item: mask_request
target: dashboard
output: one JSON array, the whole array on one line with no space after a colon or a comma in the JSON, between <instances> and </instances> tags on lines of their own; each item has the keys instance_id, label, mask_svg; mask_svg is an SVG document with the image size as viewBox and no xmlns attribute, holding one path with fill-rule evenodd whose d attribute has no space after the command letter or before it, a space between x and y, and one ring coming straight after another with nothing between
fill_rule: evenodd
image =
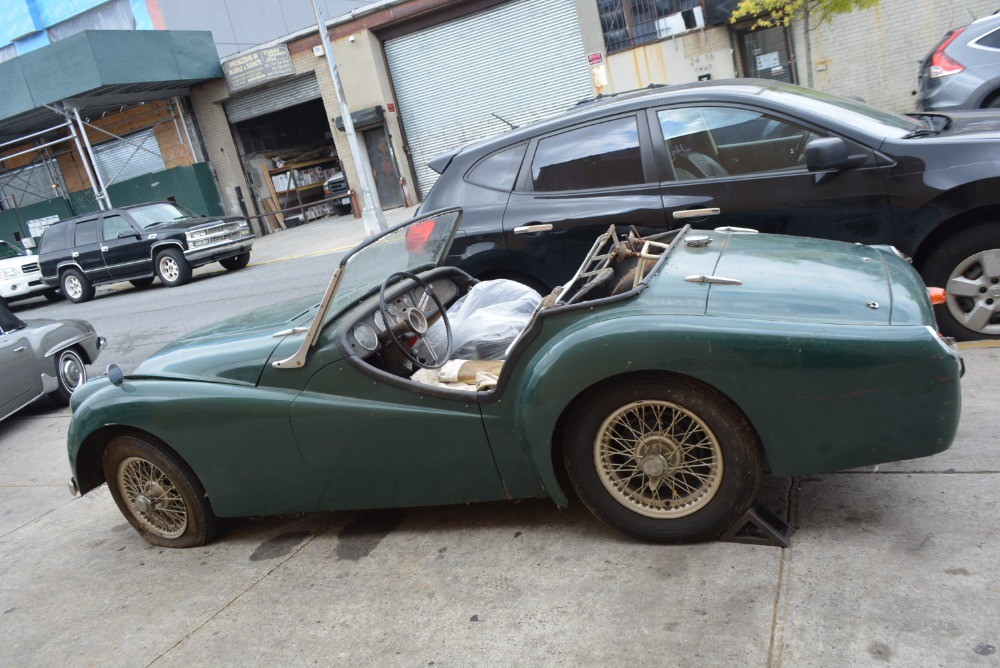
<instances>
[{"instance_id":1,"label":"dashboard","mask_svg":"<svg viewBox=\"0 0 1000 668\"><path fill-rule=\"evenodd\" d=\"M398 333L402 330L406 332L406 320L408 309L417 308L430 323L437 314L437 307L432 298L424 293L423 287L416 286L410 281L405 279L387 291L386 300L387 322L378 305L355 322L351 328L348 340L360 357L365 357L380 350L390 337L389 328ZM438 277L427 281L434 294L447 308L459 295L459 287L449 278Z\"/></svg>"}]
</instances>

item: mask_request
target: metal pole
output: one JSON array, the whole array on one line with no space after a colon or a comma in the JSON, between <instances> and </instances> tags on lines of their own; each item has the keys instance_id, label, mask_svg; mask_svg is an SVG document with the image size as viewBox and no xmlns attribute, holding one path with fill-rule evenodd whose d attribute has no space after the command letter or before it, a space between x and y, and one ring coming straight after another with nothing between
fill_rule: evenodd
<instances>
[{"instance_id":1,"label":"metal pole","mask_svg":"<svg viewBox=\"0 0 1000 668\"><path fill-rule=\"evenodd\" d=\"M178 97L173 98L175 104L176 104L178 113L184 133L186 137L193 164L198 162L197 155L195 154L194 147L184 113L183 106Z\"/></svg>"},{"instance_id":2,"label":"metal pole","mask_svg":"<svg viewBox=\"0 0 1000 668\"><path fill-rule=\"evenodd\" d=\"M335 90L349 145L357 170L364 200L362 215L367 236L373 236L386 229L387 225L373 180L371 166L366 152L361 150L355 131L350 111L343 90L334 54L330 43L325 20L317 0L312 0L318 29Z\"/></svg>"},{"instance_id":3,"label":"metal pole","mask_svg":"<svg viewBox=\"0 0 1000 668\"><path fill-rule=\"evenodd\" d=\"M97 192L99 207L103 199L104 206L102 209L107 210L113 208L104 183L100 173L99 167L95 160L90 142L86 132L86 127L79 114L78 107L71 107L73 115L80 130L80 134L87 151L86 160L93 162L93 173L96 178L99 189L99 194Z\"/></svg>"},{"instance_id":4,"label":"metal pole","mask_svg":"<svg viewBox=\"0 0 1000 668\"><path fill-rule=\"evenodd\" d=\"M18 137L17 139L7 141L0 144L0 148L16 144L22 144L25 140L47 134L51 132L71 125L71 121L67 118L64 123L30 134Z\"/></svg>"},{"instance_id":5,"label":"metal pole","mask_svg":"<svg viewBox=\"0 0 1000 668\"><path fill-rule=\"evenodd\" d=\"M99 207L103 209L102 202L95 180L90 168L89 162L85 154L82 146L75 126L71 122L69 126L71 134L87 176L95 196L95 199Z\"/></svg>"}]
</instances>

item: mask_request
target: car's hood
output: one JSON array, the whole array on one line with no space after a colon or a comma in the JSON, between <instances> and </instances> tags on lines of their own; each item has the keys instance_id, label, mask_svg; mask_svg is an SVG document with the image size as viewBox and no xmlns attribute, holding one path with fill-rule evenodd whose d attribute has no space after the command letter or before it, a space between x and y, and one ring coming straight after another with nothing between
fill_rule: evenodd
<instances>
[{"instance_id":1,"label":"car's hood","mask_svg":"<svg viewBox=\"0 0 1000 668\"><path fill-rule=\"evenodd\" d=\"M320 296L311 296L268 306L187 334L158 351L141 364L132 376L181 378L254 385L273 350L285 338L273 336L278 332L298 326L308 326Z\"/></svg>"},{"instance_id":2,"label":"car's hood","mask_svg":"<svg viewBox=\"0 0 1000 668\"><path fill-rule=\"evenodd\" d=\"M150 232L156 232L170 230L181 230L190 231L204 227L209 227L223 223L230 223L243 221L244 219L238 216L228 216L224 217L197 217L167 222L167 223L146 229Z\"/></svg>"},{"instance_id":3,"label":"car's hood","mask_svg":"<svg viewBox=\"0 0 1000 668\"><path fill-rule=\"evenodd\" d=\"M711 284L706 305L706 315L743 318L839 324L889 325L892 308L892 294L887 263L902 264L901 260L870 246L780 235L711 233L724 246L711 275L743 281L741 285Z\"/></svg>"}]
</instances>

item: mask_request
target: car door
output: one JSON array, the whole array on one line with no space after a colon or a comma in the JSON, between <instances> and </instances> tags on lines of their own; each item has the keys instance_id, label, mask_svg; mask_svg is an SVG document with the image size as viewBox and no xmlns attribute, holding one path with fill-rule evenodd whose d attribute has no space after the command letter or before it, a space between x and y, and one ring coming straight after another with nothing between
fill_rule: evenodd
<instances>
[{"instance_id":1,"label":"car door","mask_svg":"<svg viewBox=\"0 0 1000 668\"><path fill-rule=\"evenodd\" d=\"M75 224L73 243L71 254L72 261L80 266L86 276L92 280L102 280L107 278L108 274L104 261L102 252L101 219L96 217L91 219L81 220Z\"/></svg>"},{"instance_id":2,"label":"car door","mask_svg":"<svg viewBox=\"0 0 1000 668\"><path fill-rule=\"evenodd\" d=\"M4 322L0 322L0 396L0 419L15 411L41 394L42 388L40 375L36 369L32 351L23 330L9 326Z\"/></svg>"},{"instance_id":3,"label":"car door","mask_svg":"<svg viewBox=\"0 0 1000 668\"><path fill-rule=\"evenodd\" d=\"M776 113L749 107L726 105L687 104L651 109L648 113L654 148L663 177L661 193L664 210L673 228L689 223L698 228L729 226L753 228L759 231L867 243L890 243L892 238L892 209L874 150L848 140L850 154L864 157L859 167L811 173L806 164L807 143L830 133Z\"/></svg>"},{"instance_id":4,"label":"car door","mask_svg":"<svg viewBox=\"0 0 1000 668\"><path fill-rule=\"evenodd\" d=\"M419 393L405 387L376 380L345 360L319 368L292 403L290 414L294 434L307 467L320 492L320 508L331 510L354 508L403 507L495 500L506 498L489 445L478 405L472 396L440 397L431 392ZM319 349L310 361L313 366L331 355ZM274 354L275 359L294 351L280 348Z\"/></svg>"},{"instance_id":5,"label":"car door","mask_svg":"<svg viewBox=\"0 0 1000 668\"><path fill-rule=\"evenodd\" d=\"M104 262L110 278L125 278L140 273L151 271L151 259L146 249L147 244L141 241L141 234L122 213L109 213L102 216L102 250ZM119 239L120 234L128 235Z\"/></svg>"},{"instance_id":6,"label":"car door","mask_svg":"<svg viewBox=\"0 0 1000 668\"><path fill-rule=\"evenodd\" d=\"M530 264L550 286L564 282L571 276L597 236L611 224L623 229L633 225L645 231L662 228L665 223L655 162L650 146L648 127L644 119L634 112L588 122L554 132L532 140L514 192L510 195L503 219L504 238L510 252L530 257Z\"/></svg>"}]
</instances>

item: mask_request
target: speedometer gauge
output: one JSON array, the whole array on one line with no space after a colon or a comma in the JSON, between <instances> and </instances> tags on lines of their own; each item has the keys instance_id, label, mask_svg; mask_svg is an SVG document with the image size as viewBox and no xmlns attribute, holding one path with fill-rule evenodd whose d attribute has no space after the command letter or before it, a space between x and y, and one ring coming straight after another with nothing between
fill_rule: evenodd
<instances>
[{"instance_id":1,"label":"speedometer gauge","mask_svg":"<svg viewBox=\"0 0 1000 668\"><path fill-rule=\"evenodd\" d=\"M362 323L355 326L353 330L354 338L361 347L369 351L375 351L378 347L378 339L373 329L366 324Z\"/></svg>"},{"instance_id":2,"label":"speedometer gauge","mask_svg":"<svg viewBox=\"0 0 1000 668\"><path fill-rule=\"evenodd\" d=\"M375 326L380 332L384 332L386 329L384 320L381 311L375 311L374 316L374 322Z\"/></svg>"}]
</instances>

